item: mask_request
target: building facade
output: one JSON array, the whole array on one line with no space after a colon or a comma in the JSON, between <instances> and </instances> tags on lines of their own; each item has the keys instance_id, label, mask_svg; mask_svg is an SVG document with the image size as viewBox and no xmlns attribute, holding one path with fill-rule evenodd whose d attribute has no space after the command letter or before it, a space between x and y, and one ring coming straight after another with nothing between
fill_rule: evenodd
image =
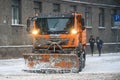
<instances>
[{"instance_id":1,"label":"building facade","mask_svg":"<svg viewBox=\"0 0 120 80\"><path fill-rule=\"evenodd\" d=\"M9 52L14 53L17 47L18 53L26 51L27 52L32 51L30 50L25 50L27 49L27 45L32 45L32 39L31 35L26 32L26 21L28 17L36 16L34 15L43 13L45 14L58 13L65 13L76 12L81 13L83 17L85 20L85 25L87 29L87 41L88 43L89 36L92 35L95 37L99 36L104 42L104 52L112 52L116 51L117 48L119 48L120 36L119 38L120 30L119 28L118 30L118 26L114 25L114 15L119 14L120 14L120 1L118 0L0 0L0 11L1 9L0 16L0 50L2 54L7 53L9 54ZM87 48L88 54L89 52L89 43ZM21 51L21 46L22 46L22 50ZM29 48L32 46L28 46ZM24 48L25 46L25 49L23 49Z\"/></svg>"}]
</instances>

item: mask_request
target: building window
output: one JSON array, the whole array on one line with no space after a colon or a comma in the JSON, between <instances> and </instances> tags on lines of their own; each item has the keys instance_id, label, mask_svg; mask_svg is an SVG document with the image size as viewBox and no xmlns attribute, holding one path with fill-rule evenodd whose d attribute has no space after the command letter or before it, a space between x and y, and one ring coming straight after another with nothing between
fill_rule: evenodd
<instances>
[{"instance_id":1,"label":"building window","mask_svg":"<svg viewBox=\"0 0 120 80\"><path fill-rule=\"evenodd\" d=\"M85 7L85 26L91 26L92 24L92 16L91 11L92 11L91 7Z\"/></svg>"},{"instance_id":2,"label":"building window","mask_svg":"<svg viewBox=\"0 0 120 80\"><path fill-rule=\"evenodd\" d=\"M105 19L104 14L104 8L99 8L99 27L104 27L105 20L104 17Z\"/></svg>"},{"instance_id":3,"label":"building window","mask_svg":"<svg viewBox=\"0 0 120 80\"><path fill-rule=\"evenodd\" d=\"M35 16L36 14L39 15L42 11L42 3L40 2L34 1L34 8Z\"/></svg>"},{"instance_id":4,"label":"building window","mask_svg":"<svg viewBox=\"0 0 120 80\"><path fill-rule=\"evenodd\" d=\"M72 12L76 12L77 10L77 6L75 5L71 5L70 8L71 13Z\"/></svg>"},{"instance_id":5,"label":"building window","mask_svg":"<svg viewBox=\"0 0 120 80\"><path fill-rule=\"evenodd\" d=\"M114 27L115 26L114 23L114 15L118 14L117 13L117 10L116 9L112 9L111 12L111 26Z\"/></svg>"},{"instance_id":6,"label":"building window","mask_svg":"<svg viewBox=\"0 0 120 80\"><path fill-rule=\"evenodd\" d=\"M20 12L21 14L20 9L20 0L12 0L12 24L20 24Z\"/></svg>"},{"instance_id":7,"label":"building window","mask_svg":"<svg viewBox=\"0 0 120 80\"><path fill-rule=\"evenodd\" d=\"M55 4L54 2L53 7L53 12L60 12L60 4Z\"/></svg>"}]
</instances>

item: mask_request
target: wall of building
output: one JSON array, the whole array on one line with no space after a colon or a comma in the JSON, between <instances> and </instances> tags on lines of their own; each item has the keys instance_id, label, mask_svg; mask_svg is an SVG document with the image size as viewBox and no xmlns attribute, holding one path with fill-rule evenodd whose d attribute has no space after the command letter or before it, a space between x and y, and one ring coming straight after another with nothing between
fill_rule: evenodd
<instances>
[{"instance_id":1,"label":"wall of building","mask_svg":"<svg viewBox=\"0 0 120 80\"><path fill-rule=\"evenodd\" d=\"M115 0L104 0L106 1L100 0L92 0L92 2L89 0L80 0L85 2L84 3L68 2L70 1L60 0L21 0L21 23L18 25L12 25L11 17L12 13L11 8L12 0L0 0L0 8L1 12L0 13L0 46L9 46L8 48L6 47L0 47L0 54L1 52L3 56L4 53L8 53L8 56L10 51L11 55L13 53L24 53L24 51L28 52L32 52L31 51L30 49L33 47L24 48L24 49L19 47L9 48L10 46L15 45L32 45L32 36L26 32L26 21L28 17L33 16L35 15L34 8L34 1L38 1L42 2L42 13L53 13L53 3L57 3L60 4L60 12L57 13L66 13L71 12L70 5L76 5L77 7L77 12L82 13L83 17L85 17L85 8L87 7L91 7L92 18L91 21L92 22L91 26L87 26L87 43L89 38L89 37L92 33L95 37L99 36L103 39L104 43L112 43L116 43L116 35L119 34L120 34L120 31L117 32L119 33L116 33L117 29L112 29L111 26L111 10L116 8L114 7L118 5L119 6L115 9L118 9L118 13L120 13L120 6L113 1ZM104 8L105 10L105 28L99 28L99 20L98 16L99 12L99 8ZM105 46L104 52L111 52L111 49L113 52L117 50L112 48L114 47L112 46L116 46L111 44L109 45L104 44L106 45ZM87 4L86 2L91 3L95 3L97 4L95 5L91 4ZM89 48L89 44L87 48L88 53L90 53ZM107 6L100 5L101 4L107 4ZM20 51L18 51L18 48L20 48ZM97 5L98 2L99 5ZM119 39L120 41L120 38Z\"/></svg>"}]
</instances>

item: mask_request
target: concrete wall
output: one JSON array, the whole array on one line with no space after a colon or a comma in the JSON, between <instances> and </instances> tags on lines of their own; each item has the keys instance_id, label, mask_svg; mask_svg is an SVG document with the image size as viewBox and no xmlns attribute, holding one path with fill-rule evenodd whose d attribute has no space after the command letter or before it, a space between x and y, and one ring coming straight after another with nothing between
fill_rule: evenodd
<instances>
[{"instance_id":1,"label":"concrete wall","mask_svg":"<svg viewBox=\"0 0 120 80\"><path fill-rule=\"evenodd\" d=\"M22 58L24 53L31 53L32 51L32 47L1 47L0 50L0 59L4 59L7 58L5 59L12 58Z\"/></svg>"}]
</instances>

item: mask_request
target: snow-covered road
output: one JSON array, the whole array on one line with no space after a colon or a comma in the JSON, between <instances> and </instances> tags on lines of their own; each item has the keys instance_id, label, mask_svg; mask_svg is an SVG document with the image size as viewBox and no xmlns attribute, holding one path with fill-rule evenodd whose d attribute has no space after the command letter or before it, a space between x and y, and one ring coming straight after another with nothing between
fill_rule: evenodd
<instances>
[{"instance_id":1,"label":"snow-covered road","mask_svg":"<svg viewBox=\"0 0 120 80\"><path fill-rule=\"evenodd\" d=\"M24 63L24 59L23 58L17 59L8 59L0 60L0 80L82 80L80 79L87 80L120 80L120 53L105 53L107 54L102 54L102 56L98 56L98 54L93 55L95 56L87 55L86 66L83 70L82 72L78 73L73 73L57 74L45 74L39 73L41 74L31 73L23 72L22 69L24 69L25 65Z\"/></svg>"}]
</instances>

